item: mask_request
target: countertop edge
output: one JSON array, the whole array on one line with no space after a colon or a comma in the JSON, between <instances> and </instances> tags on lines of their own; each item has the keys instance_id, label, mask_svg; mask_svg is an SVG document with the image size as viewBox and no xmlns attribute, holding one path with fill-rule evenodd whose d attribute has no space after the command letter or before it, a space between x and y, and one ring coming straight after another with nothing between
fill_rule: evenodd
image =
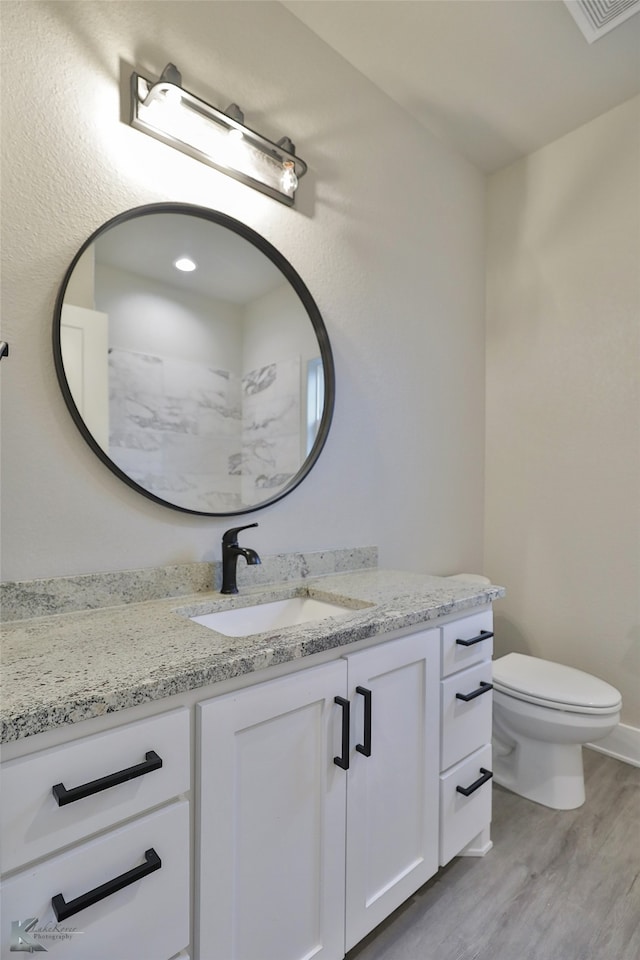
<instances>
[{"instance_id":1,"label":"countertop edge","mask_svg":"<svg viewBox=\"0 0 640 960\"><path fill-rule=\"evenodd\" d=\"M504 587L466 585L442 578L378 570L325 576L268 588L255 588L233 603L266 601L282 594L295 595L296 589L340 596L349 601L366 605L345 617L232 640L180 616L176 608L220 604L221 595L180 597L53 616L14 624L29 634L35 650L27 649L23 659L18 655L12 664L16 682L22 662L26 687L21 704L19 694L0 713L0 743L11 743L58 727L106 715L279 665L421 624L490 604L505 594ZM136 665L139 673L127 677L125 664L118 664L121 680L115 674L110 685L103 678L104 668L98 655L88 670L86 687L78 674L68 681L66 693L64 672L52 679L52 690L48 696L46 684L33 677L29 693L29 674L46 668L48 654L60 662L76 653L83 628L106 629L110 614L125 621L120 641L124 648L127 644L127 621L146 615L148 626L143 639L148 643L156 623L165 630L159 641L158 658L162 657L164 643L167 649L167 663L160 659L144 673L144 662ZM52 651L38 650L38 642L45 648L48 636L57 638ZM81 651L94 652L88 639ZM5 687L13 679L5 676Z\"/></svg>"}]
</instances>

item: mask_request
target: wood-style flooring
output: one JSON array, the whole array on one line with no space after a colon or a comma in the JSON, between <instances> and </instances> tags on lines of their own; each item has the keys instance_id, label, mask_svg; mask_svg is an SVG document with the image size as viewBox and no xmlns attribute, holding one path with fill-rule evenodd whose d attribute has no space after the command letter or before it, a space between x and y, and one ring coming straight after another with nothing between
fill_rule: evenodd
<instances>
[{"instance_id":1,"label":"wood-style flooring","mask_svg":"<svg viewBox=\"0 0 640 960\"><path fill-rule=\"evenodd\" d=\"M493 786L493 849L483 859L456 858L347 955L347 960L640 960L640 769L585 748L586 803L575 811L554 811Z\"/></svg>"}]
</instances>

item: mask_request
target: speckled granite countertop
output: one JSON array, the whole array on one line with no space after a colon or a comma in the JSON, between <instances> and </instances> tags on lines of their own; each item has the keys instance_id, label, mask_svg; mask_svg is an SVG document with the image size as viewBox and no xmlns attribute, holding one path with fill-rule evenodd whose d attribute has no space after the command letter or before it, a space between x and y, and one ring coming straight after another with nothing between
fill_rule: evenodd
<instances>
[{"instance_id":1,"label":"speckled granite countertop","mask_svg":"<svg viewBox=\"0 0 640 960\"><path fill-rule=\"evenodd\" d=\"M23 620L3 626L2 663L1 742L17 740L62 725L106 714L317 653L459 612L461 616L504 595L503 587L481 587L465 581L396 571L371 569L244 589L240 596L229 598L210 592ZM231 638L191 621L188 616L300 595L332 600L352 608L346 615L246 637Z\"/></svg>"}]
</instances>

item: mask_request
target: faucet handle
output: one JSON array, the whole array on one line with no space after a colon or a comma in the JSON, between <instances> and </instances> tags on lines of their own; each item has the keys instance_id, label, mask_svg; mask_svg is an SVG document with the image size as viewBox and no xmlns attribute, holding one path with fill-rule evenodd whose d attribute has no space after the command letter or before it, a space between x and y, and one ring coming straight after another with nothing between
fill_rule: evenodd
<instances>
[{"instance_id":1,"label":"faucet handle","mask_svg":"<svg viewBox=\"0 0 640 960\"><path fill-rule=\"evenodd\" d=\"M256 522L242 526L231 528L224 533L222 537L222 543L228 545L237 545L237 537L239 532L246 529L259 526L257 522Z\"/></svg>"}]
</instances>

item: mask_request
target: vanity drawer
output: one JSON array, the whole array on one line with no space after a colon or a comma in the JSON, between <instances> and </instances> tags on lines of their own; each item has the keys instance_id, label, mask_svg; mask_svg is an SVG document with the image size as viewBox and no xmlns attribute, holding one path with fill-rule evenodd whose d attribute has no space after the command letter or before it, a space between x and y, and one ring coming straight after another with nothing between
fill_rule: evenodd
<instances>
[{"instance_id":1,"label":"vanity drawer","mask_svg":"<svg viewBox=\"0 0 640 960\"><path fill-rule=\"evenodd\" d=\"M2 764L2 803L0 807L0 863L3 873L50 853L190 790L190 730L188 709L181 708L161 715L133 723ZM113 775L114 784L101 783L99 792L65 802L63 787L74 797L73 789ZM52 790L56 784L63 804L59 804ZM138 774L122 781L125 774Z\"/></svg>"},{"instance_id":2,"label":"vanity drawer","mask_svg":"<svg viewBox=\"0 0 640 960\"><path fill-rule=\"evenodd\" d=\"M48 955L57 960L134 960L166 960L189 945L189 805L187 801L179 801L35 866L23 870L2 884L1 960L8 960L16 954L11 951L12 921L23 924L36 917L33 929L24 934L46 948ZM69 916L57 919L51 899L61 894L68 907L80 906L71 902L115 879L128 877L136 866L147 873L120 889L110 893ZM38 935L37 931L48 932L49 936Z\"/></svg>"},{"instance_id":3,"label":"vanity drawer","mask_svg":"<svg viewBox=\"0 0 640 960\"><path fill-rule=\"evenodd\" d=\"M480 770L491 771L491 748L488 744L440 776L440 835L439 839L440 865L444 866L491 822L491 780L486 781L476 787L474 786L485 776ZM463 789L475 788L467 797L457 790L458 786Z\"/></svg>"},{"instance_id":4,"label":"vanity drawer","mask_svg":"<svg viewBox=\"0 0 640 960\"><path fill-rule=\"evenodd\" d=\"M492 721L492 692L491 688L492 672L491 662L484 662L476 666L452 675L441 681L441 769L445 770L472 752L491 741ZM462 697L470 698L465 701Z\"/></svg>"},{"instance_id":5,"label":"vanity drawer","mask_svg":"<svg viewBox=\"0 0 640 960\"><path fill-rule=\"evenodd\" d=\"M492 632L493 628L493 617L491 609L444 625L442 629L441 645L442 659L442 666L441 674L444 678L452 673L491 658L493 650Z\"/></svg>"}]
</instances>

